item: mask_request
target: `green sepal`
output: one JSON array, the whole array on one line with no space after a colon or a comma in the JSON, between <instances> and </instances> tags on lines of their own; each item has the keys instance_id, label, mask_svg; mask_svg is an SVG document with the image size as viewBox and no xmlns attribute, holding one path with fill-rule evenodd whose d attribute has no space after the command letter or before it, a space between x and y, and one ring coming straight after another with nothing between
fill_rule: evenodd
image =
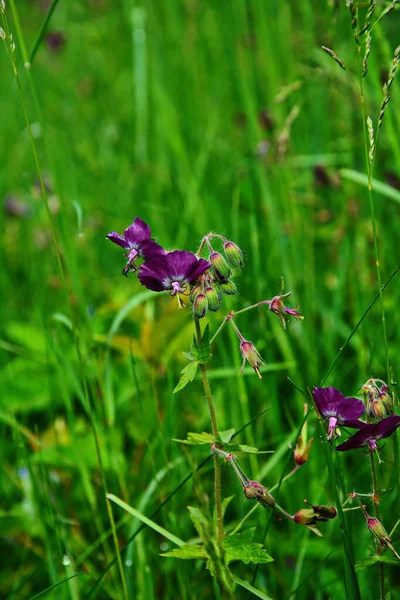
<instances>
[{"instance_id":1,"label":"green sepal","mask_svg":"<svg viewBox=\"0 0 400 600\"><path fill-rule=\"evenodd\" d=\"M198 362L195 360L187 364L183 369L182 368L180 379L173 391L175 393L183 389L189 383L195 378L197 371L198 366Z\"/></svg>"}]
</instances>

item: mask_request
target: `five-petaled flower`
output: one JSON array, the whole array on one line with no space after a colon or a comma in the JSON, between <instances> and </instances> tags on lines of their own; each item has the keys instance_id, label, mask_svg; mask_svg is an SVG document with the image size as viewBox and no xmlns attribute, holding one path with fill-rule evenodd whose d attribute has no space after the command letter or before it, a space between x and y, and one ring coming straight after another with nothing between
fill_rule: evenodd
<instances>
[{"instance_id":1,"label":"five-petaled flower","mask_svg":"<svg viewBox=\"0 0 400 600\"><path fill-rule=\"evenodd\" d=\"M136 217L131 225L124 231L124 235L122 236L115 232L109 233L106 238L123 248L127 249L125 256L128 260L122 272L125 276L129 272L133 272L139 268L135 263L136 259L141 258L148 260L157 260L167 252L163 248L151 238L151 231L149 226L140 218Z\"/></svg>"},{"instance_id":2,"label":"five-petaled flower","mask_svg":"<svg viewBox=\"0 0 400 600\"><path fill-rule=\"evenodd\" d=\"M315 387L312 394L314 399L317 410L323 419L328 421L328 426L327 439L331 441L341 434L337 430L337 426L343 426L360 429L365 427L365 423L358 420L365 410L361 400L354 398L347 398L338 390L330 386L325 388Z\"/></svg>"},{"instance_id":3,"label":"five-petaled flower","mask_svg":"<svg viewBox=\"0 0 400 600\"><path fill-rule=\"evenodd\" d=\"M367 446L371 452L378 450L377 441L379 440L391 436L400 425L400 416L396 415L392 415L377 423L366 424L356 433L334 449L338 451L346 451Z\"/></svg>"},{"instance_id":4,"label":"five-petaled flower","mask_svg":"<svg viewBox=\"0 0 400 600\"><path fill-rule=\"evenodd\" d=\"M157 260L148 260L140 266L138 277L142 285L155 292L166 291L172 296L177 296L179 304L182 306L178 295L187 293L189 289L189 285L199 278L203 273L211 267L210 263L202 258L197 258L197 256L189 251L177 250L157 257Z\"/></svg>"}]
</instances>

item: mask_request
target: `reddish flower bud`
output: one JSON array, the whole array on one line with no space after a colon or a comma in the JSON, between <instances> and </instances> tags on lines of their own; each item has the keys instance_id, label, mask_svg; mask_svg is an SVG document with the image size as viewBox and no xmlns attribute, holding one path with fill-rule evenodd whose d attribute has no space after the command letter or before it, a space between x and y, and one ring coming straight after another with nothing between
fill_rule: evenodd
<instances>
[{"instance_id":1,"label":"reddish flower bud","mask_svg":"<svg viewBox=\"0 0 400 600\"><path fill-rule=\"evenodd\" d=\"M212 252L209 257L209 261L212 265L218 277L224 280L228 280L231 275L231 270L228 264L222 255L218 252Z\"/></svg>"},{"instance_id":2,"label":"reddish flower bud","mask_svg":"<svg viewBox=\"0 0 400 600\"><path fill-rule=\"evenodd\" d=\"M208 309L214 312L217 311L220 307L220 299L218 293L212 286L206 288L204 292L208 302Z\"/></svg>"},{"instance_id":3,"label":"reddish flower bud","mask_svg":"<svg viewBox=\"0 0 400 600\"><path fill-rule=\"evenodd\" d=\"M302 509L296 512L294 516L294 521L299 524L304 525L315 525L318 521L319 520L317 516L312 508L308 509Z\"/></svg>"},{"instance_id":4,"label":"reddish flower bud","mask_svg":"<svg viewBox=\"0 0 400 600\"><path fill-rule=\"evenodd\" d=\"M243 268L243 257L241 249L232 241L227 241L224 245L225 254L230 265L234 267Z\"/></svg>"},{"instance_id":5,"label":"reddish flower bud","mask_svg":"<svg viewBox=\"0 0 400 600\"><path fill-rule=\"evenodd\" d=\"M202 318L206 315L208 307L208 304L206 295L202 293L199 293L195 298L193 304L193 311L194 315L198 318Z\"/></svg>"}]
</instances>

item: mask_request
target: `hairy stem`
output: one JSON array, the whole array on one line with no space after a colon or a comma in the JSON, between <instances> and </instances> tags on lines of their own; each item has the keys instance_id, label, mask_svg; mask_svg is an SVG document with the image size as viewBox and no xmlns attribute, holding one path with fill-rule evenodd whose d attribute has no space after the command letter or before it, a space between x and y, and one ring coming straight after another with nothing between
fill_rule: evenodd
<instances>
[{"instance_id":1,"label":"hairy stem","mask_svg":"<svg viewBox=\"0 0 400 600\"><path fill-rule=\"evenodd\" d=\"M222 539L223 535L223 521L222 512L221 489L221 468L216 453L213 457L214 463L214 472L215 498L217 521L217 527L218 539ZM208 405L212 430L215 439L218 435L218 429L214 405L212 394L205 364L200 364L199 366L204 390ZM197 341L200 346L201 343L201 330L199 320L196 316L195 319L195 324Z\"/></svg>"}]
</instances>

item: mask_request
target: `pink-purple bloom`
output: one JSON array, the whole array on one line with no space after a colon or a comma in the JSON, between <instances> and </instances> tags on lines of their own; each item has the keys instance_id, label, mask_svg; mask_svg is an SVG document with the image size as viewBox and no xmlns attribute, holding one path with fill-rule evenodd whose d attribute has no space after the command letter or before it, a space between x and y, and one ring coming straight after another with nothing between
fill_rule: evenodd
<instances>
[{"instance_id":1,"label":"pink-purple bloom","mask_svg":"<svg viewBox=\"0 0 400 600\"><path fill-rule=\"evenodd\" d=\"M136 259L141 258L153 261L159 260L166 252L162 247L151 238L151 231L149 226L140 218L136 217L133 222L124 232L123 236L115 232L111 232L106 236L109 240L127 250L125 256L128 260L126 265L122 272L125 276L129 272L133 272L139 268L135 263Z\"/></svg>"},{"instance_id":2,"label":"pink-purple bloom","mask_svg":"<svg viewBox=\"0 0 400 600\"><path fill-rule=\"evenodd\" d=\"M347 398L338 390L330 386L325 388L315 387L313 391L313 396L317 410L323 419L328 421L328 428L327 439L331 440L338 437L337 426L344 426L354 428L364 428L366 424L358 420L364 411L364 406L361 400L354 398Z\"/></svg>"},{"instance_id":3,"label":"pink-purple bloom","mask_svg":"<svg viewBox=\"0 0 400 600\"><path fill-rule=\"evenodd\" d=\"M392 415L377 423L371 424L366 424L357 432L347 440L334 449L338 451L346 451L367 446L371 452L377 450L377 441L384 438L388 437L393 434L400 424L400 416L396 415Z\"/></svg>"},{"instance_id":4,"label":"pink-purple bloom","mask_svg":"<svg viewBox=\"0 0 400 600\"><path fill-rule=\"evenodd\" d=\"M142 285L155 292L165 291L169 292L171 296L178 296L188 291L189 285L199 278L199 277L212 266L204 258L198 258L191 251L177 250L172 252L166 253L162 256L157 256L157 260L148 260L140 266L138 277Z\"/></svg>"}]
</instances>

